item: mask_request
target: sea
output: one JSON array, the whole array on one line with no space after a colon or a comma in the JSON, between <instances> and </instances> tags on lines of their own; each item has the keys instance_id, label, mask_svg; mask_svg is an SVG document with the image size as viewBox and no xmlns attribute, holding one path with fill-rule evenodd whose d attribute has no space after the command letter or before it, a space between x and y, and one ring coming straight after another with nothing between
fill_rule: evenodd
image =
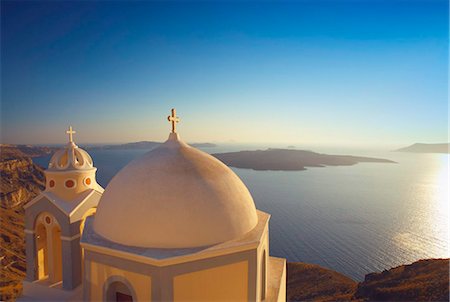
<instances>
[{"instance_id":1,"label":"sea","mask_svg":"<svg viewBox=\"0 0 450 302\"><path fill-rule=\"evenodd\" d=\"M248 187L254 199L257 208L271 214L270 225L270 255L285 258L289 261L313 263L342 273L357 281L363 280L366 274L380 271L426 258L449 258L449 220L450 216L449 195L449 154L423 154L392 152L388 150L343 149L318 147L312 151L327 153L375 157L393 160L397 163L360 163L352 166L322 167L309 168L305 171L256 171L248 169L232 168ZM105 188L116 173L128 163L149 150L114 150L92 149L90 153L97 168L97 181ZM232 151L265 149L278 146L223 144L215 147L201 148L204 152L213 153ZM48 166L49 156L34 158L34 161L44 167Z\"/></svg>"}]
</instances>

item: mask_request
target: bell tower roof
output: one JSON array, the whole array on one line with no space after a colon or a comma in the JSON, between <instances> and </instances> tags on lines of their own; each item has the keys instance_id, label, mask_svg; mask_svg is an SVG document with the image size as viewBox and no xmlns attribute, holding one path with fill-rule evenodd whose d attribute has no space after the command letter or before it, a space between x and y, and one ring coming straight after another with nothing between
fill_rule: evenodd
<instances>
[{"instance_id":1,"label":"bell tower roof","mask_svg":"<svg viewBox=\"0 0 450 302\"><path fill-rule=\"evenodd\" d=\"M69 141L64 148L61 149L56 152L55 153L50 160L48 168L49 171L58 171L81 170L90 170L94 169L93 162L91 156L84 150L78 147L73 140L73 136L76 132L72 129L71 125L66 132L69 136Z\"/></svg>"}]
</instances>

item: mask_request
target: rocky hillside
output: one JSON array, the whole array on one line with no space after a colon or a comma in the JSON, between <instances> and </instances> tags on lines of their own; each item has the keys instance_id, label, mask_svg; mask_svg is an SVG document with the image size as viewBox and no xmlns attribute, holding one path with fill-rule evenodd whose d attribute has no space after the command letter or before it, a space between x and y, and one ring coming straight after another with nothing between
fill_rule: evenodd
<instances>
[{"instance_id":1,"label":"rocky hillside","mask_svg":"<svg viewBox=\"0 0 450 302\"><path fill-rule=\"evenodd\" d=\"M409 265L404 265L377 273L366 274L365 280L359 283L339 273L314 265L303 263L288 263L287 279L287 297L288 301L371 301L449 301L449 259L429 259L415 262Z\"/></svg>"},{"instance_id":2,"label":"rocky hillside","mask_svg":"<svg viewBox=\"0 0 450 302\"><path fill-rule=\"evenodd\" d=\"M378 273L372 273L365 276L365 280L359 284L356 292L355 297L364 299L368 301L449 301L449 259L429 259L417 261L409 265L404 265Z\"/></svg>"},{"instance_id":3,"label":"rocky hillside","mask_svg":"<svg viewBox=\"0 0 450 302\"><path fill-rule=\"evenodd\" d=\"M23 152L19 149L10 145L0 145L0 231L0 300L8 300L15 297L21 289L21 281L25 275L24 217L24 212L23 205L37 195L40 190L44 189L44 176L42 168L34 164L30 158Z\"/></svg>"},{"instance_id":4,"label":"rocky hillside","mask_svg":"<svg viewBox=\"0 0 450 302\"><path fill-rule=\"evenodd\" d=\"M53 153L58 148L54 147L43 146L29 145L18 145L4 144L0 144L0 148L2 152L2 153L14 155L15 154L19 153L25 156L31 157L35 157L44 156Z\"/></svg>"},{"instance_id":5,"label":"rocky hillside","mask_svg":"<svg viewBox=\"0 0 450 302\"><path fill-rule=\"evenodd\" d=\"M20 150L14 147L2 145L0 151L0 176L1 180L0 185L0 194L1 206L7 208L18 206L29 200L38 194L44 187L44 176L42 168L34 164L33 163L30 157Z\"/></svg>"},{"instance_id":6,"label":"rocky hillside","mask_svg":"<svg viewBox=\"0 0 450 302\"><path fill-rule=\"evenodd\" d=\"M290 263L287 264L287 301L318 301L322 302L329 301L348 301L352 299L357 288L357 282L341 274L331 270L323 268L317 265L298 262Z\"/></svg>"}]
</instances>

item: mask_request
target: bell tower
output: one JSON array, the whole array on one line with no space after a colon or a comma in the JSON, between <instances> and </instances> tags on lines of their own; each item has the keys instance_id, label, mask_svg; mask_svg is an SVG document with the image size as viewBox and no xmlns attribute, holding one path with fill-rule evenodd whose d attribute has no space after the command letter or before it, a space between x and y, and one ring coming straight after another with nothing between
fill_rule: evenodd
<instances>
[{"instance_id":1,"label":"bell tower","mask_svg":"<svg viewBox=\"0 0 450 302\"><path fill-rule=\"evenodd\" d=\"M96 181L96 170L91 157L87 152L76 145L73 139L74 130L70 127L66 132L69 136L69 141L63 148L55 152L51 158L48 168L45 172L46 182L46 189L25 206L25 223L26 245L27 275L25 279L29 282L39 282L51 286L62 282L62 289L72 290L81 284L82 251L80 245L80 238L85 218L95 213L98 202L104 190Z\"/></svg>"}]
</instances>

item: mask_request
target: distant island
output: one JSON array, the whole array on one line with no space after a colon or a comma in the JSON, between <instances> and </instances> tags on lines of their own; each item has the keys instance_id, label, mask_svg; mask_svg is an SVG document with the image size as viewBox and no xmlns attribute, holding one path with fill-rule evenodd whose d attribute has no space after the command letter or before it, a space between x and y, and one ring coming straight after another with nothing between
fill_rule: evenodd
<instances>
[{"instance_id":1,"label":"distant island","mask_svg":"<svg viewBox=\"0 0 450 302\"><path fill-rule=\"evenodd\" d=\"M287 149L266 149L268 150L245 151L212 154L217 158L225 163L226 165L238 168L243 168L256 170L295 171L306 170L306 167L343 166L354 165L361 162L382 163L396 163L393 161L384 159L344 155L330 155L317 153L310 151Z\"/></svg>"},{"instance_id":2,"label":"distant island","mask_svg":"<svg viewBox=\"0 0 450 302\"><path fill-rule=\"evenodd\" d=\"M141 149L152 149L162 144L161 142L149 141L139 141L141 142L136 142L121 144L102 145L94 146L86 146L86 149L95 150L95 149L110 150L118 150ZM205 148L216 147L217 145L210 143L192 143L191 146L199 148Z\"/></svg>"},{"instance_id":3,"label":"distant island","mask_svg":"<svg viewBox=\"0 0 450 302\"><path fill-rule=\"evenodd\" d=\"M416 143L414 144L394 151L398 152L402 152L421 153L442 153L446 154L450 153L449 151L450 143L427 144L424 143Z\"/></svg>"}]
</instances>

